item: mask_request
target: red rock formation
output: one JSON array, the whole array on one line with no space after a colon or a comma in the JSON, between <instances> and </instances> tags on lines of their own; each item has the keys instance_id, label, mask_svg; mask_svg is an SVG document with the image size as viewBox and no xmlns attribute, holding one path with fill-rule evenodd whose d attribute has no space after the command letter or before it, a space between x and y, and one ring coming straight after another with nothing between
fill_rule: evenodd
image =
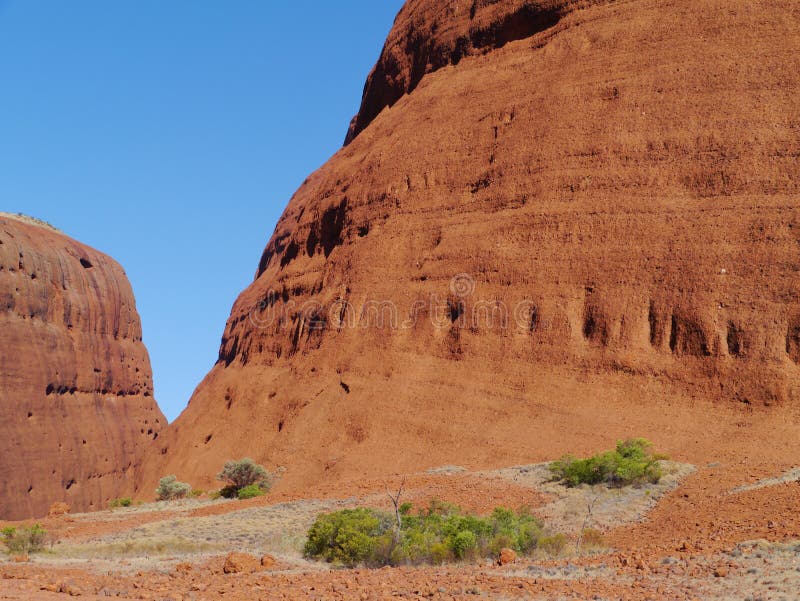
<instances>
[{"instance_id":1,"label":"red rock formation","mask_svg":"<svg viewBox=\"0 0 800 601\"><path fill-rule=\"evenodd\" d=\"M103 508L108 500L134 489L138 453L157 436L165 421L152 396L152 374L131 287L122 268L113 259L41 224L0 214L0 437L0 518L17 519L45 515L53 502L66 501L74 511Z\"/></svg>"},{"instance_id":2,"label":"red rock formation","mask_svg":"<svg viewBox=\"0 0 800 601\"><path fill-rule=\"evenodd\" d=\"M548 458L566 451L587 452L625 435L648 435L668 452L681 454L668 430L682 427L683 407L710 404L708 430L718 433L722 444L735 444L738 411L797 401L800 381L800 213L798 209L800 138L800 6L791 0L764 3L712 0L571 1L567 0L410 0L398 16L342 150L306 181L290 201L260 261L255 280L238 298L224 333L218 363L196 391L187 410L163 438L163 455L146 468L149 481L170 472L208 484L224 460L244 456L287 467L282 486L309 487L321 480L454 463L475 465Z\"/></svg>"}]
</instances>

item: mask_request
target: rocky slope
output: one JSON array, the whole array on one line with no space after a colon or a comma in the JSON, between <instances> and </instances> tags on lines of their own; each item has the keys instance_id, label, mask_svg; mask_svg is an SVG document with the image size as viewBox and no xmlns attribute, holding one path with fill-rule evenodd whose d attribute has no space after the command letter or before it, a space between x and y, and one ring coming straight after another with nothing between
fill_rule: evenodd
<instances>
[{"instance_id":1,"label":"rocky slope","mask_svg":"<svg viewBox=\"0 0 800 601\"><path fill-rule=\"evenodd\" d=\"M646 435L679 458L689 452L686 438L673 435L686 424L685 408L698 406L722 444L736 446L738 414L797 404L800 387L800 212L798 208L799 140L800 6L791 0L760 2L709 0L473 0L410 0L398 15L341 151L307 180L292 198L262 256L254 282L239 297L224 331L218 363L198 388L187 410L160 440L163 452L147 466L148 487L161 473L175 473L207 486L224 459L247 455L286 469L282 486L306 488L321 480L454 463L476 465L551 458L561 452L593 450L627 434Z\"/></svg>"},{"instance_id":2,"label":"rocky slope","mask_svg":"<svg viewBox=\"0 0 800 601\"><path fill-rule=\"evenodd\" d=\"M0 213L0 427L0 518L17 519L46 514L52 502L65 501L75 510L102 508L109 499L133 490L140 452L157 437L165 421L153 398L152 374L131 287L123 270L114 260L40 223Z\"/></svg>"}]
</instances>

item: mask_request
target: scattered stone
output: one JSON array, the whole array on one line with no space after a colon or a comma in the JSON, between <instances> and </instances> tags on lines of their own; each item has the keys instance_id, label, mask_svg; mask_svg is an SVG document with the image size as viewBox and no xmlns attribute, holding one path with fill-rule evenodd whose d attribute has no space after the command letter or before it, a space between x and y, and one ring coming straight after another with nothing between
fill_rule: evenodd
<instances>
[{"instance_id":1,"label":"scattered stone","mask_svg":"<svg viewBox=\"0 0 800 601\"><path fill-rule=\"evenodd\" d=\"M252 573L259 570L261 563L259 559L249 554L243 553L238 553L234 552L229 554L226 558L224 563L223 570L225 574Z\"/></svg>"},{"instance_id":2,"label":"scattered stone","mask_svg":"<svg viewBox=\"0 0 800 601\"><path fill-rule=\"evenodd\" d=\"M510 564L515 562L517 558L517 553L513 550L509 548L504 548L500 551L498 563L502 566Z\"/></svg>"},{"instance_id":3,"label":"scattered stone","mask_svg":"<svg viewBox=\"0 0 800 601\"><path fill-rule=\"evenodd\" d=\"M71 596L79 596L83 595L83 591L72 581L64 581L58 586L58 590L57 592Z\"/></svg>"},{"instance_id":4,"label":"scattered stone","mask_svg":"<svg viewBox=\"0 0 800 601\"><path fill-rule=\"evenodd\" d=\"M260 562L262 568L271 569L276 565L276 559L271 555L267 554L262 556Z\"/></svg>"}]
</instances>

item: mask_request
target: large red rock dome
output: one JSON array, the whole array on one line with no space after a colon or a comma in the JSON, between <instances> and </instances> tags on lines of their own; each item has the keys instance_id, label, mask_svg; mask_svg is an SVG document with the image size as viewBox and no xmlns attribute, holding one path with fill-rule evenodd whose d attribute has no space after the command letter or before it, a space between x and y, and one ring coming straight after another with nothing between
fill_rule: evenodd
<instances>
[{"instance_id":1,"label":"large red rock dome","mask_svg":"<svg viewBox=\"0 0 800 601\"><path fill-rule=\"evenodd\" d=\"M35 220L0 213L0 415L0 519L17 519L45 515L53 502L65 501L75 510L105 508L108 500L134 490L140 453L157 437L165 421L153 398L152 374L131 287L121 266L112 259Z\"/></svg>"},{"instance_id":2,"label":"large red rock dome","mask_svg":"<svg viewBox=\"0 0 800 601\"><path fill-rule=\"evenodd\" d=\"M719 436L720 445L734 445L738 413L797 403L800 381L800 219L798 185L800 146L800 8L794 0L760 3L733 1L410 0L401 11L365 89L362 109L351 125L346 146L307 180L291 199L258 265L255 280L238 298L224 332L218 362L196 391L187 410L159 441L163 448L147 468L148 487L165 472L208 485L224 460L248 455L286 470L281 486L309 488L319 481L450 463L478 465L544 458L593 448L626 434L647 436L678 456L697 436Z\"/></svg>"}]
</instances>

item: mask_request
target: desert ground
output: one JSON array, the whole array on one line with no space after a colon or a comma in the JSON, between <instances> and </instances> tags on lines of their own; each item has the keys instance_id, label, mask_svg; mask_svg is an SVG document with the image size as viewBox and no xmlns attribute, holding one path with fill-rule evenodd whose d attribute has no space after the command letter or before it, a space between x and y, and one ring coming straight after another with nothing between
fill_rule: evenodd
<instances>
[{"instance_id":1,"label":"desert ground","mask_svg":"<svg viewBox=\"0 0 800 601\"><path fill-rule=\"evenodd\" d=\"M473 471L455 464L385 479L363 479L320 487L313 497L281 490L280 482L268 496L242 501L202 497L170 502L149 503L91 513L52 516L40 522L49 532L48 547L24 561L10 556L0 564L0 599L43 600L71 597L201 601L217 599L307 599L311 600L388 599L562 599L635 600L710 599L797 600L800 582L800 470L779 463L745 459L747 448L739 458L693 464L672 460L663 462L664 476L659 483L617 489L602 485L569 488L553 481L545 463ZM457 504L471 512L486 514L496 507L530 507L549 527L568 536L569 542L557 557L536 553L502 566L492 558L440 566L343 569L303 558L302 550L307 530L319 513L358 505L390 510L388 491L405 482L403 500L422 507L434 499ZM576 552L578 533L588 526L603 533L603 542Z\"/></svg>"}]
</instances>

